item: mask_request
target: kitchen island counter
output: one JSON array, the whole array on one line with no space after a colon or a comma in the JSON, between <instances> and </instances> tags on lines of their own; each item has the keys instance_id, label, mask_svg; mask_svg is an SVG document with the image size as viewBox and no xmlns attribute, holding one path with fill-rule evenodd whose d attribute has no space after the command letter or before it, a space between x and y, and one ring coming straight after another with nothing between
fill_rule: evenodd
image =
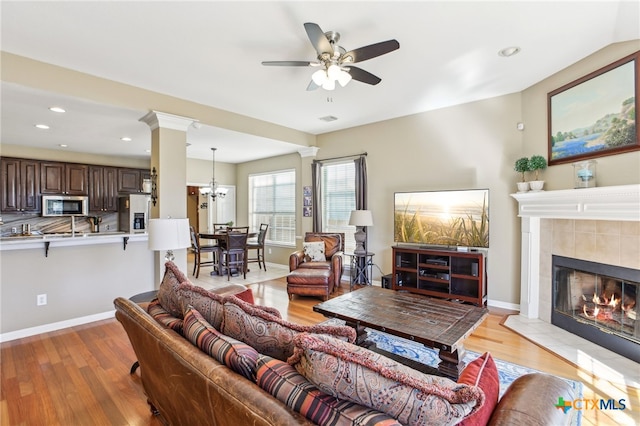
<instances>
[{"instance_id":1,"label":"kitchen island counter","mask_svg":"<svg viewBox=\"0 0 640 426\"><path fill-rule=\"evenodd\" d=\"M127 297L155 289L155 270L163 267L154 261L155 252L148 249L148 234L138 233L134 234L110 232L103 235L95 234L55 235L3 238L0 242L0 341L5 341L85 323L113 317L113 300L120 296Z\"/></svg>"},{"instance_id":2,"label":"kitchen island counter","mask_svg":"<svg viewBox=\"0 0 640 426\"><path fill-rule=\"evenodd\" d=\"M47 251L56 247L62 247L122 243L124 250L129 242L133 242L148 241L148 233L103 232L105 233L60 233L52 234L4 237L0 238L0 251L12 250L35 249L41 248Z\"/></svg>"}]
</instances>

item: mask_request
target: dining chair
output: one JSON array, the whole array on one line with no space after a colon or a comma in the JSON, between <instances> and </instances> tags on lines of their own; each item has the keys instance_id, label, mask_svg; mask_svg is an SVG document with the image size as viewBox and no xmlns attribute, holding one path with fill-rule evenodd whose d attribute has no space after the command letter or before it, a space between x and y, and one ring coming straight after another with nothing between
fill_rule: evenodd
<instances>
[{"instance_id":1,"label":"dining chair","mask_svg":"<svg viewBox=\"0 0 640 426\"><path fill-rule=\"evenodd\" d=\"M256 240L247 242L247 251L252 250L256 250L256 257L251 258L247 256L247 263L252 263L256 262L259 264L259 268L262 269L262 265L264 265L264 269L266 272L266 264L264 254L264 245L269 224L263 223L260 226L258 234Z\"/></svg>"},{"instance_id":2,"label":"dining chair","mask_svg":"<svg viewBox=\"0 0 640 426\"><path fill-rule=\"evenodd\" d=\"M228 226L229 227L228 223L213 223L213 228L214 232L220 230L227 230Z\"/></svg>"},{"instance_id":3,"label":"dining chair","mask_svg":"<svg viewBox=\"0 0 640 426\"><path fill-rule=\"evenodd\" d=\"M226 241L226 248L219 250L219 258L218 267L221 274L224 274L225 270L229 281L233 269L240 273L241 270L245 279L246 279L247 266L246 259L248 233L238 232L228 232L225 239Z\"/></svg>"},{"instance_id":4,"label":"dining chair","mask_svg":"<svg viewBox=\"0 0 640 426\"><path fill-rule=\"evenodd\" d=\"M216 255L219 250L218 246L210 245L201 245L199 237L195 231L194 227L190 225L190 231L192 247L192 250L195 256L194 261L194 267L193 274L197 279L199 276L200 266L209 266L209 265L213 267L216 263ZM212 259L203 261L202 258L202 253L212 253Z\"/></svg>"},{"instance_id":5,"label":"dining chair","mask_svg":"<svg viewBox=\"0 0 640 426\"><path fill-rule=\"evenodd\" d=\"M238 232L248 234L249 230L249 226L230 226L226 229L229 233Z\"/></svg>"}]
</instances>

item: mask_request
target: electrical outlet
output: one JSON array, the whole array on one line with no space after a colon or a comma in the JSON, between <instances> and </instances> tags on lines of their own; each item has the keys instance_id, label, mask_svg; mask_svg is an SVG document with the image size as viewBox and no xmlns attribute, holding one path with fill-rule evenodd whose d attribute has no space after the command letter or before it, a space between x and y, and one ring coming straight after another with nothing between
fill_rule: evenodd
<instances>
[{"instance_id":1,"label":"electrical outlet","mask_svg":"<svg viewBox=\"0 0 640 426\"><path fill-rule=\"evenodd\" d=\"M43 306L47 304L47 294L41 294L37 295L37 306Z\"/></svg>"},{"instance_id":2,"label":"electrical outlet","mask_svg":"<svg viewBox=\"0 0 640 426\"><path fill-rule=\"evenodd\" d=\"M270 247L268 250L268 254L272 254L272 250Z\"/></svg>"}]
</instances>

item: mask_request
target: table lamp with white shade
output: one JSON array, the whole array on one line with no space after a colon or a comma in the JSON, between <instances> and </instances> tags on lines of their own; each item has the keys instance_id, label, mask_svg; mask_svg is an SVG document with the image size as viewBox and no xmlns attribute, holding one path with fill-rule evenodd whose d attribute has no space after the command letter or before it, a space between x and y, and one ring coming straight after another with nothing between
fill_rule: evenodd
<instances>
[{"instance_id":1,"label":"table lamp with white shade","mask_svg":"<svg viewBox=\"0 0 640 426\"><path fill-rule=\"evenodd\" d=\"M173 261L175 257L173 253L173 249L179 249L186 248L191 246L189 225L189 219L177 219L171 218L163 219L158 218L149 220L149 231L148 246L150 250L159 251L166 250L165 261Z\"/></svg>"},{"instance_id":2,"label":"table lamp with white shade","mask_svg":"<svg viewBox=\"0 0 640 426\"><path fill-rule=\"evenodd\" d=\"M366 252L364 245L366 239L366 235L364 227L369 226L373 226L373 222L372 215L371 211L367 210L352 210L350 216L349 225L357 227L354 236L356 243L356 247L353 254L365 254Z\"/></svg>"}]
</instances>

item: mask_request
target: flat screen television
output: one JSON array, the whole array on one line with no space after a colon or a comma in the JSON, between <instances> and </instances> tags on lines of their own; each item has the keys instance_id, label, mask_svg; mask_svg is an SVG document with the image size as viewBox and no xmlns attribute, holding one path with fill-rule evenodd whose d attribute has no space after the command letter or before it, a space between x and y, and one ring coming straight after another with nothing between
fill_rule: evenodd
<instances>
[{"instance_id":1,"label":"flat screen television","mask_svg":"<svg viewBox=\"0 0 640 426\"><path fill-rule=\"evenodd\" d=\"M395 192L394 197L394 242L398 244L415 244L424 246L485 248L489 248L489 189L465 189L463 190L451 190L408 192Z\"/></svg>"}]
</instances>

